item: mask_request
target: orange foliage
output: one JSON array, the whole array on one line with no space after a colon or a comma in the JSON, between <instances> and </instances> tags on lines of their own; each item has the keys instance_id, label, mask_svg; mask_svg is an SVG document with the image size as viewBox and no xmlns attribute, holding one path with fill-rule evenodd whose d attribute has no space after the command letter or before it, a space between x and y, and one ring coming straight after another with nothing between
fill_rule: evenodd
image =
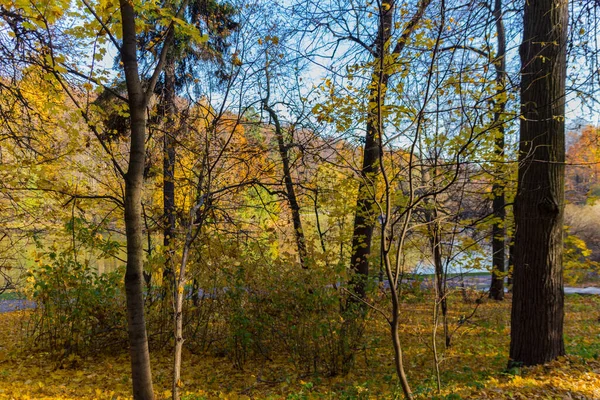
<instances>
[{"instance_id":1,"label":"orange foliage","mask_svg":"<svg viewBox=\"0 0 600 400\"><path fill-rule=\"evenodd\" d=\"M567 152L566 185L566 196L568 201L579 203L585 203L589 197L594 197L600 193L600 129L592 126L586 126L578 135L571 133L577 136L575 142L569 147Z\"/></svg>"}]
</instances>

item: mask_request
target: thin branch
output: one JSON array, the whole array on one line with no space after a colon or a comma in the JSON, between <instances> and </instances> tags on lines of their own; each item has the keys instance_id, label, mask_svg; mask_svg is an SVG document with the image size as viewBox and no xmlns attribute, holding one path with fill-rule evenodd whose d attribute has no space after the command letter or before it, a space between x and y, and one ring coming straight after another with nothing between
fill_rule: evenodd
<instances>
[{"instance_id":1,"label":"thin branch","mask_svg":"<svg viewBox=\"0 0 600 400\"><path fill-rule=\"evenodd\" d=\"M351 291L344 287L342 287L341 290L348 294L355 299L358 300L363 303L370 308L382 315L388 323L391 323L391 321L387 315L382 310L370 303L365 300Z\"/></svg>"},{"instance_id":2,"label":"thin branch","mask_svg":"<svg viewBox=\"0 0 600 400\"><path fill-rule=\"evenodd\" d=\"M111 88L103 84L96 79L92 77L85 75L78 71L67 66L63 64L62 65L66 70L68 72L83 79L85 79L99 86L102 86L106 91L110 93L121 101L128 102L128 99L117 92Z\"/></svg>"},{"instance_id":3,"label":"thin branch","mask_svg":"<svg viewBox=\"0 0 600 400\"><path fill-rule=\"evenodd\" d=\"M402 51L406 45L409 38L416 29L418 23L422 18L424 14L426 9L432 1L430 0L422 0L419 4L417 10L408 23L404 29L392 53L395 55L399 55Z\"/></svg>"},{"instance_id":4,"label":"thin branch","mask_svg":"<svg viewBox=\"0 0 600 400\"><path fill-rule=\"evenodd\" d=\"M166 61L167 53L170 51L171 45L174 39L174 23L172 20L167 29L167 35L160 53L159 60L152 75L150 79L144 95L144 109L148 104L162 70L164 65ZM188 0L185 0L179 9L174 18L181 18L185 9L188 4Z\"/></svg>"},{"instance_id":5,"label":"thin branch","mask_svg":"<svg viewBox=\"0 0 600 400\"><path fill-rule=\"evenodd\" d=\"M100 24L109 37L111 41L115 46L119 52L121 52L121 48L119 43L105 24L99 16L86 0L82 0L83 3L90 12Z\"/></svg>"}]
</instances>

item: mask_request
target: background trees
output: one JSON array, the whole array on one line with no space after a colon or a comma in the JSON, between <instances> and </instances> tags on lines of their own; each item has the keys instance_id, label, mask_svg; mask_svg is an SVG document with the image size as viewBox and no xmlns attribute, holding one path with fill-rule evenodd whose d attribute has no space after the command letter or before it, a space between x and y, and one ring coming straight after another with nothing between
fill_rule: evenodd
<instances>
[{"instance_id":1,"label":"background trees","mask_svg":"<svg viewBox=\"0 0 600 400\"><path fill-rule=\"evenodd\" d=\"M569 145L567 154L566 181L566 189L565 194L568 200L576 204L584 204L588 198L594 198L598 189L599 178L598 161L598 130L591 126L586 126L578 133L572 132L571 135L573 142Z\"/></svg>"},{"instance_id":2,"label":"background trees","mask_svg":"<svg viewBox=\"0 0 600 400\"><path fill-rule=\"evenodd\" d=\"M445 354L451 354L459 333L485 300L471 302L465 271L493 272L490 298L503 298L507 247L513 232L510 208L518 165L512 346L512 361L533 365L562 355L561 267L565 99L565 53L596 55L581 30L567 38L565 3L543 2L524 6L510 2L463 2L443 1L319 2L222 2L218 1L53 3L44 8L35 2L3 4L0 10L0 76L2 243L6 243L5 266L18 264L31 271L28 292L39 302L38 321L57 321L70 314L68 297L97 292L99 308L88 307L76 325L89 336L110 325L110 338L123 338L124 313L105 311L106 297L115 296L115 306L126 300L135 398L153 398L149 350L175 348L171 393L176 399L184 383L186 350L226 355L238 369L253 359L269 360L286 353L305 374L347 374L372 345L369 330L383 321L403 395L412 397L411 372L403 358L412 334L403 323L415 314L415 297L430 299L432 316L424 326L437 390L443 390ZM570 143L568 193L575 203L591 202L595 184L595 128L589 128ZM567 240L569 260L582 270L592 268L587 247L574 235ZM587 241L594 257L593 237L578 219L579 209L571 206L571 233ZM73 343L72 339L54 340L65 331L40 322L38 334L55 343ZM96 275L124 263L125 287ZM578 23L587 30L594 18L588 6L573 3ZM583 86L580 75L568 81L586 101L594 102L593 85ZM540 320L548 331L538 347L530 345ZM17 260L16 242L33 255ZM18 277L2 269L6 283ZM432 296L421 291L431 281ZM55 312L49 299L61 299ZM523 42L518 61L516 42Z\"/></svg>"}]
</instances>

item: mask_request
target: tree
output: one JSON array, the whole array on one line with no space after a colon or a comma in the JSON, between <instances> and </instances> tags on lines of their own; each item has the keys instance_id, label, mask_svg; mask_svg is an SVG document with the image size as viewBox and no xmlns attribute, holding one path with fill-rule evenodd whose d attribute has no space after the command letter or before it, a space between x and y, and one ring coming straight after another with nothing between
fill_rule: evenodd
<instances>
[{"instance_id":1,"label":"tree","mask_svg":"<svg viewBox=\"0 0 600 400\"><path fill-rule=\"evenodd\" d=\"M568 19L568 1L540 0L525 3L523 21L523 39L520 50L521 64L521 116L518 177L518 186L514 210L516 227L513 286L512 322L509 365L533 365L548 362L565 353L563 337L564 300L562 269L563 240L565 136L564 132L566 59Z\"/></svg>"},{"instance_id":2,"label":"tree","mask_svg":"<svg viewBox=\"0 0 600 400\"><path fill-rule=\"evenodd\" d=\"M138 64L138 39L137 32L144 13L150 11L128 1L121 1L119 11L114 3L99 5L94 9L92 4L83 1L81 7L68 16L64 12L70 5L64 2L57 2L40 10L33 4L24 4L25 9L14 9L18 18L11 27L17 37L23 32L29 32L34 39L29 39L28 53L23 62L44 70L44 79L67 96L76 110L110 156L114 167L124 181L124 207L127 249L127 259L125 277L125 288L127 303L129 345L132 373L134 399L154 399L144 309L143 274L144 259L143 250L142 195L145 164L145 152L147 108L174 36L175 22L180 20L177 16L166 13L163 20L164 34L161 38L162 48L159 59L149 78L141 76ZM126 102L127 106L122 110L129 118L130 142L126 172L111 152L105 137L100 134L97 124L90 115L90 104L84 104L73 83L73 77L85 80L84 88L88 94L86 98L90 100L90 89L93 84L107 87L101 83L106 81L106 71L95 72L93 62L89 71L81 72L76 63L71 64L69 58L82 57L82 53L70 49L70 43L84 42L94 36L102 50L91 54L94 60L101 58L106 51L105 44L110 41L118 50L126 82L127 99L115 92L116 97ZM83 29L69 30L59 24L76 16L82 19ZM115 32L120 28L112 13L120 12L121 41L117 41Z\"/></svg>"},{"instance_id":3,"label":"tree","mask_svg":"<svg viewBox=\"0 0 600 400\"><path fill-rule=\"evenodd\" d=\"M272 78L277 70L276 51L283 51L277 47L280 41L278 36L268 35L264 40L265 65L264 69L265 81L265 94L262 100L262 108L268 112L270 120L274 127L274 132L277 143L277 149L281 161L281 165L285 190L285 197L289 205L294 232L293 233L295 240L301 267L306 270L309 265L309 260L305 235L301 217L301 210L295 185L292 168L292 160L289 149L293 146L290 140L286 140L286 136L292 137L295 130L294 124L290 124L287 130L292 134L290 135L285 135L285 128L275 108L277 103L273 102L271 98L273 89L272 86Z\"/></svg>"},{"instance_id":4,"label":"tree","mask_svg":"<svg viewBox=\"0 0 600 400\"><path fill-rule=\"evenodd\" d=\"M371 245L376 219L374 215L375 204L374 183L379 171L379 156L384 126L383 116L385 107L387 86L392 74L385 58L397 59L405 48L407 42L416 29L431 1L423 0L418 3L416 10L402 31L394 46L390 44L394 30L394 15L396 11L396 0L386 0L379 5L378 14L377 31L375 39L374 49L369 49L374 58L370 89L368 96L368 107L366 119L366 128L362 166L359 172L360 177L352 240L352 248L350 264L352 270L355 274L352 280L353 292L360 298L364 298L366 281L369 273L369 258L371 254Z\"/></svg>"},{"instance_id":5,"label":"tree","mask_svg":"<svg viewBox=\"0 0 600 400\"><path fill-rule=\"evenodd\" d=\"M203 110L207 114L195 125L205 125L202 134L205 143L198 143L205 148L205 153L200 155L200 162L193 174L196 180L195 182L187 181L187 187L190 192L191 201L188 210L186 210L187 218L183 219L181 224L185 230L185 238L182 248L178 271L174 276L175 280L174 307L174 336L175 340L173 368L172 399L176 400L180 399L182 353L184 340L183 333L183 309L185 286L189 276L187 270L190 265L190 257L193 253L193 245L201 234L209 218L214 212L214 199L216 193L231 192L249 183L243 181L222 187L216 188L213 174L217 166L224 161L222 156L224 152L235 146L243 134L243 129L240 123L240 115L231 120L226 119L223 113L216 114ZM226 138L222 144L219 140L219 135ZM197 106L196 113L203 107ZM193 132L193 126L188 129ZM238 151L243 147L238 145Z\"/></svg>"},{"instance_id":6,"label":"tree","mask_svg":"<svg viewBox=\"0 0 600 400\"><path fill-rule=\"evenodd\" d=\"M142 195L145 163L145 149L147 117L146 112L150 99L174 37L174 27L172 22L168 27L158 62L149 81L143 85L138 66L138 43L136 31L136 13L132 4L126 0L120 0L120 8L123 40L120 52L126 82L130 120L130 146L128 167L125 176L125 202L124 206L127 246L127 259L125 281L128 315L128 327L134 399L150 400L154 399L150 361L144 311L143 274L144 270L143 247L143 224L141 199ZM185 3L180 9L184 9Z\"/></svg>"},{"instance_id":7,"label":"tree","mask_svg":"<svg viewBox=\"0 0 600 400\"><path fill-rule=\"evenodd\" d=\"M285 192L290 208L294 230L294 236L295 238L301 266L306 269L308 266L306 243L300 215L300 207L298 202L291 171L290 164L290 159L288 151L288 146L285 142L283 130L280 120L276 112L269 103L269 93L270 89L267 89L267 95L263 102L263 108L268 112L270 117L274 124L279 153L282 161L282 167L285 186ZM269 74L267 71L267 85L269 85Z\"/></svg>"},{"instance_id":8,"label":"tree","mask_svg":"<svg viewBox=\"0 0 600 400\"><path fill-rule=\"evenodd\" d=\"M176 101L178 92L195 79L199 65L209 61L220 68L216 73L223 81L228 77L224 70L227 50L229 46L227 39L240 26L233 18L236 12L235 8L227 2L221 3L215 0L205 1L192 0L187 3L182 11L182 16L188 20L187 24L193 31L178 32L175 36L165 63L161 86L160 110L163 122L163 244L165 251L164 285L172 284L174 277L173 264L173 242L176 232L175 183L176 150L178 137L177 132L181 124L177 117L177 106ZM162 34L161 24L158 20L157 30L143 37L143 45L152 48L154 43ZM158 46L152 61L159 57L162 47ZM199 41L194 40L194 35L202 35Z\"/></svg>"},{"instance_id":9,"label":"tree","mask_svg":"<svg viewBox=\"0 0 600 400\"><path fill-rule=\"evenodd\" d=\"M182 7L188 8L184 14L189 14L190 24L201 32L206 32L200 46L188 37L180 35L171 48L165 64L164 77L164 92L162 98L166 125L163 137L163 202L164 218L163 243L166 253L166 261L163 286L168 283L174 283L174 335L175 339L173 369L172 396L173 400L178 400L180 396L179 390L181 386L181 366L183 343L183 305L184 289L188 276L186 272L191 246L201 232L210 204L210 197L205 191L205 172L203 168L194 187L196 187L195 200L189 211L188 220L183 223L185 227L185 236L179 268L175 272L173 266L173 257L174 251L172 243L176 233L175 180L177 128L176 124L177 112L176 99L177 83L182 86L193 77L193 66L189 66L190 62L199 61L203 59L213 61L223 67L226 50L229 45L226 40L230 33L238 28L238 24L233 20L234 8L228 3L221 4L213 0L208 2L192 1ZM217 124L222 115L218 115L213 122L206 124L210 126ZM182 73L177 76L177 66ZM222 78L227 76L222 70ZM191 73L185 69L192 69Z\"/></svg>"},{"instance_id":10,"label":"tree","mask_svg":"<svg viewBox=\"0 0 600 400\"><path fill-rule=\"evenodd\" d=\"M495 0L492 13L495 20L498 50L494 62L497 86L496 93L496 104L494 108L493 124L497 130L494 149L497 162L492 190L492 205L494 217L494 222L492 226L492 278L489 295L493 300L503 300L504 296L505 244L506 203L504 182L502 177L504 166L502 162L504 158L505 137L504 116L506 108L506 87L507 83L506 60L506 37L503 18L502 0Z\"/></svg>"}]
</instances>

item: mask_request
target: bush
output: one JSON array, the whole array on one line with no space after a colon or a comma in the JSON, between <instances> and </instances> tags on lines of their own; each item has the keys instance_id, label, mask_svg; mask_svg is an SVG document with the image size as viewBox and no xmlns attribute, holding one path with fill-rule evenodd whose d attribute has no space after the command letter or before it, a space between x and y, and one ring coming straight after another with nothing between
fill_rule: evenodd
<instances>
[{"instance_id":1,"label":"bush","mask_svg":"<svg viewBox=\"0 0 600 400\"><path fill-rule=\"evenodd\" d=\"M571 234L567 234L564 244L564 279L567 284L577 284L585 282L590 279L597 278L600 267L599 263L590 259L592 252L588 248L585 241L576 236Z\"/></svg>"},{"instance_id":2,"label":"bush","mask_svg":"<svg viewBox=\"0 0 600 400\"><path fill-rule=\"evenodd\" d=\"M37 305L31 316L28 332L36 347L63 355L80 355L103 349L107 349L126 340L126 312L124 296L120 287L123 272L119 271L102 274L98 274L88 266L76 261L71 253L59 253L51 252L42 256L38 266L30 270L25 292Z\"/></svg>"},{"instance_id":3,"label":"bush","mask_svg":"<svg viewBox=\"0 0 600 400\"><path fill-rule=\"evenodd\" d=\"M250 354L257 357L271 359L277 354L285 354L295 367L298 373L306 374L319 373L331 376L348 372L350 359L349 355L359 348L362 336L362 323L347 324L340 315L340 305L342 300L339 291L332 287L318 270L305 271L296 266L281 265L273 269L272 276L263 276L260 284L248 282L242 283L245 268L240 266L231 289L225 292L224 300L229 311L225 316L225 324L229 329L226 353L233 359L235 365L241 368Z\"/></svg>"}]
</instances>

